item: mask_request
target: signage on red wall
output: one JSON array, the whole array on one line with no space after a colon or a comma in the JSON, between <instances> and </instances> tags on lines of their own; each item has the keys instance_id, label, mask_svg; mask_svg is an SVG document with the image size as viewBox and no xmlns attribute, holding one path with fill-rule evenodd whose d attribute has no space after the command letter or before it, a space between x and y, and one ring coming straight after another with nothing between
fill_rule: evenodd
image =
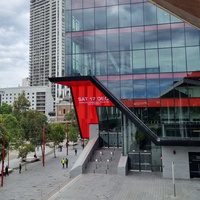
<instances>
[{"instance_id":1,"label":"signage on red wall","mask_svg":"<svg viewBox=\"0 0 200 200\"><path fill-rule=\"evenodd\" d=\"M78 99L79 104L85 104L90 105L101 106L101 104L105 105L106 104L110 104L110 102L108 98L104 96L96 96L98 97L94 96L88 96L90 97L86 96L79 96Z\"/></svg>"}]
</instances>

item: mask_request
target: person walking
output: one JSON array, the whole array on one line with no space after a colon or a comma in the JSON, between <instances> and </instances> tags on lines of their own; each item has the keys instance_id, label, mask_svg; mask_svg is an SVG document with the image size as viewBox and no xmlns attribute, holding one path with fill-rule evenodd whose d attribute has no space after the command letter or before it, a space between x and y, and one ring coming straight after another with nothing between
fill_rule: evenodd
<instances>
[{"instance_id":1,"label":"person walking","mask_svg":"<svg viewBox=\"0 0 200 200\"><path fill-rule=\"evenodd\" d=\"M68 168L68 158L65 159L66 168Z\"/></svg>"},{"instance_id":2,"label":"person walking","mask_svg":"<svg viewBox=\"0 0 200 200\"><path fill-rule=\"evenodd\" d=\"M65 159L63 157L61 161L63 168L64 168L65 163Z\"/></svg>"},{"instance_id":3,"label":"person walking","mask_svg":"<svg viewBox=\"0 0 200 200\"><path fill-rule=\"evenodd\" d=\"M75 148L75 155L77 155L77 148Z\"/></svg>"},{"instance_id":4,"label":"person walking","mask_svg":"<svg viewBox=\"0 0 200 200\"><path fill-rule=\"evenodd\" d=\"M19 172L21 175L21 172L22 166L20 162L19 167Z\"/></svg>"},{"instance_id":5,"label":"person walking","mask_svg":"<svg viewBox=\"0 0 200 200\"><path fill-rule=\"evenodd\" d=\"M8 168L8 164L5 168L5 176L9 176Z\"/></svg>"}]
</instances>

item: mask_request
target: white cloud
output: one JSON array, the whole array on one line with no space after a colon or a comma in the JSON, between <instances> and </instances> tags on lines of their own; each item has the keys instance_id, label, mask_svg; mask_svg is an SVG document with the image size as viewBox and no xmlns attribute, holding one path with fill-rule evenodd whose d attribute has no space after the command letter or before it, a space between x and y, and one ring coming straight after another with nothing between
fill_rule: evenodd
<instances>
[{"instance_id":1,"label":"white cloud","mask_svg":"<svg viewBox=\"0 0 200 200\"><path fill-rule=\"evenodd\" d=\"M9 87L16 87L19 85L21 85L22 79L28 76L29 66L29 20L30 0L7 0L2 2L1 1L0 14L0 88Z\"/></svg>"}]
</instances>

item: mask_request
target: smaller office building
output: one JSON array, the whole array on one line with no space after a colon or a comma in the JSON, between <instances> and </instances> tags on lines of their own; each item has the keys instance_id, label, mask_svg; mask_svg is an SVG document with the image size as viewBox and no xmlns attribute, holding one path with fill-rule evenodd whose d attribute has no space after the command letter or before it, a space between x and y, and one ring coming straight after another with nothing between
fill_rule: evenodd
<instances>
[{"instance_id":1,"label":"smaller office building","mask_svg":"<svg viewBox=\"0 0 200 200\"><path fill-rule=\"evenodd\" d=\"M29 87L21 87L1 88L0 91L0 105L2 105L2 103L5 103L9 105L13 105L13 103L24 90L27 99L29 100L30 104L30 109L39 111L45 114L46 115L48 115L48 113L53 111L53 97L52 97L50 88L46 86L31 86L33 87L27 86Z\"/></svg>"}]
</instances>

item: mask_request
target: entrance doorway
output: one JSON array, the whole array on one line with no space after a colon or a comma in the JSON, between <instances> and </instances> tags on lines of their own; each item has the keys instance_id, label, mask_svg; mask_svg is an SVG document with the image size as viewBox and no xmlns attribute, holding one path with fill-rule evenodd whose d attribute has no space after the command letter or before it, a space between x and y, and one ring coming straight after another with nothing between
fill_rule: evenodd
<instances>
[{"instance_id":1,"label":"entrance doorway","mask_svg":"<svg viewBox=\"0 0 200 200\"><path fill-rule=\"evenodd\" d=\"M190 174L190 178L200 178L200 152L189 152L189 162Z\"/></svg>"},{"instance_id":2,"label":"entrance doorway","mask_svg":"<svg viewBox=\"0 0 200 200\"><path fill-rule=\"evenodd\" d=\"M130 170L139 171L152 171L151 154L150 152L134 152L132 153L133 152L129 153L129 164Z\"/></svg>"}]
</instances>

